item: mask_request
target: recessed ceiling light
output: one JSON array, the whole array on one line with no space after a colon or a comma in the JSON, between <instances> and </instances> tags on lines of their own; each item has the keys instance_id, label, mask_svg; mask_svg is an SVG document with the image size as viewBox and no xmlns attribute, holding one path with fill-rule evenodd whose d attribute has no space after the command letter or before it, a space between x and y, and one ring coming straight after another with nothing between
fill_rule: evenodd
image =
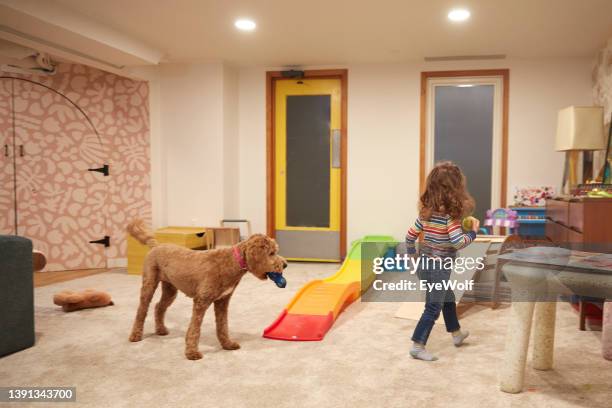
<instances>
[{"instance_id":1,"label":"recessed ceiling light","mask_svg":"<svg viewBox=\"0 0 612 408\"><path fill-rule=\"evenodd\" d=\"M465 21L470 18L471 13L466 9L453 9L448 13L448 17L450 21L457 22L461 22Z\"/></svg>"},{"instance_id":2,"label":"recessed ceiling light","mask_svg":"<svg viewBox=\"0 0 612 408\"><path fill-rule=\"evenodd\" d=\"M256 24L253 20L247 19L237 19L234 24L237 29L244 31L252 31L256 28Z\"/></svg>"},{"instance_id":3,"label":"recessed ceiling light","mask_svg":"<svg viewBox=\"0 0 612 408\"><path fill-rule=\"evenodd\" d=\"M456 86L460 87L472 87L475 85L471 84L460 84Z\"/></svg>"}]
</instances>

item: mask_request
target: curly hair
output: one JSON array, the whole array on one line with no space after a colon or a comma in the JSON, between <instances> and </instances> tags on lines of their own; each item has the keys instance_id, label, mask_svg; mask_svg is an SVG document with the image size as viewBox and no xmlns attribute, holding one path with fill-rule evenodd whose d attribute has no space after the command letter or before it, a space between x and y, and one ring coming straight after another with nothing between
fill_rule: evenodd
<instances>
[{"instance_id":1,"label":"curly hair","mask_svg":"<svg viewBox=\"0 0 612 408\"><path fill-rule=\"evenodd\" d=\"M419 215L421 219L428 220L433 213L447 214L453 219L460 219L472 213L474 209L475 204L474 200L467 190L466 185L466 179L461 170L457 165L449 161L439 163L432 169L427 178L425 190L420 198L419 207Z\"/></svg>"}]
</instances>

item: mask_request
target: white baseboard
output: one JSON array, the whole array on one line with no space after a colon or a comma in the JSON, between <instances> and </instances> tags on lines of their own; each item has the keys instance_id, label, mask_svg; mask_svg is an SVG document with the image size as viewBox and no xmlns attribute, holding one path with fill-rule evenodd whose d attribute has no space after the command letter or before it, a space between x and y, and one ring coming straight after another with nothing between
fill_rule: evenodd
<instances>
[{"instance_id":1,"label":"white baseboard","mask_svg":"<svg viewBox=\"0 0 612 408\"><path fill-rule=\"evenodd\" d=\"M107 266L108 268L112 268L127 267L127 258L116 258L114 259L107 259Z\"/></svg>"}]
</instances>

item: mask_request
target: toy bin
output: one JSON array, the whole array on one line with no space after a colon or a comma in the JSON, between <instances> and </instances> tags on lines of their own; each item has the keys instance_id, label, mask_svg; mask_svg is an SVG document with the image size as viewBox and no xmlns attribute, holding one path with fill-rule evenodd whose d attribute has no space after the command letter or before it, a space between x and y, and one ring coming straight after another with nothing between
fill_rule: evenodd
<instances>
[{"instance_id":1,"label":"toy bin","mask_svg":"<svg viewBox=\"0 0 612 408\"><path fill-rule=\"evenodd\" d=\"M200 227L180 227L173 226L161 228L156 230L154 235L158 243L170 243L192 249L205 249L211 247L211 237L206 228ZM128 234L127 240L128 274L141 274L144 258L150 249L145 245L142 244Z\"/></svg>"},{"instance_id":2,"label":"toy bin","mask_svg":"<svg viewBox=\"0 0 612 408\"><path fill-rule=\"evenodd\" d=\"M155 232L155 237L159 243L170 243L192 249L203 249L207 247L207 229L202 227L180 227L172 226L158 229Z\"/></svg>"}]
</instances>

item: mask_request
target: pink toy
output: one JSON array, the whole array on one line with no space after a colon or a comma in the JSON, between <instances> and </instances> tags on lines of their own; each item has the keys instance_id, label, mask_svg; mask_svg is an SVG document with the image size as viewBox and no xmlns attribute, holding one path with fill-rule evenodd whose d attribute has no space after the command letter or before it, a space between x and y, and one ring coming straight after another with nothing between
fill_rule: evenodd
<instances>
[{"instance_id":1,"label":"pink toy","mask_svg":"<svg viewBox=\"0 0 612 408\"><path fill-rule=\"evenodd\" d=\"M484 226L489 229L491 229L494 227L504 227L512 229L516 229L518 226L518 216L517 212L510 209L502 208L494 210L488 210L486 213L486 217L484 222Z\"/></svg>"}]
</instances>

